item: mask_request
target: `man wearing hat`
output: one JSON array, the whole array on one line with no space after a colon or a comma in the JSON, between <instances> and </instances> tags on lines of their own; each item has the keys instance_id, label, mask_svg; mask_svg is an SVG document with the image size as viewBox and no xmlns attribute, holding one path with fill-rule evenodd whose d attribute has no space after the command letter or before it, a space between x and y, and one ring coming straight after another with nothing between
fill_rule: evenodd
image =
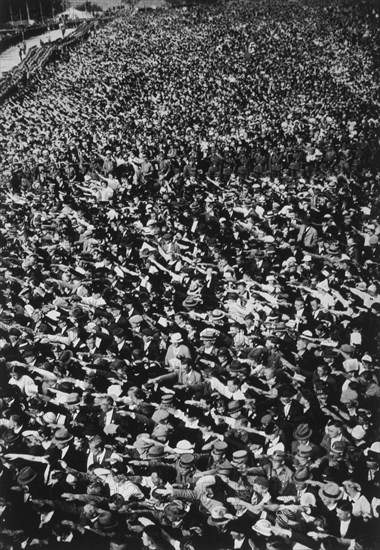
<instances>
[{"instance_id":1,"label":"man wearing hat","mask_svg":"<svg viewBox=\"0 0 380 550\"><path fill-rule=\"evenodd\" d=\"M211 328L207 328L202 330L200 334L200 338L202 345L198 349L198 353L200 357L206 360L210 360L215 362L215 359L218 354L218 348L215 344L217 339L219 335L219 331L215 329Z\"/></svg>"},{"instance_id":2,"label":"man wearing hat","mask_svg":"<svg viewBox=\"0 0 380 550\"><path fill-rule=\"evenodd\" d=\"M282 495L286 487L291 483L293 472L285 464L286 452L277 449L262 466L247 469L247 473L251 475L256 475L264 477L270 481L270 492L275 499L278 495Z\"/></svg>"},{"instance_id":3,"label":"man wearing hat","mask_svg":"<svg viewBox=\"0 0 380 550\"><path fill-rule=\"evenodd\" d=\"M226 454L228 450L228 444L223 441L217 440L212 444L211 453L207 465L206 470L212 470L217 469L226 459Z\"/></svg>"},{"instance_id":4,"label":"man wearing hat","mask_svg":"<svg viewBox=\"0 0 380 550\"><path fill-rule=\"evenodd\" d=\"M228 524L228 531L234 542L234 548L242 550L251 550L253 543L250 538L251 532L250 527L243 518L232 519Z\"/></svg>"},{"instance_id":5,"label":"man wearing hat","mask_svg":"<svg viewBox=\"0 0 380 550\"><path fill-rule=\"evenodd\" d=\"M302 445L306 445L311 448L311 452L310 457L312 461L316 460L321 454L321 449L315 444L310 441L311 436L312 437L313 433L311 429L308 424L302 423L296 427L293 433L293 437L294 439L291 446L291 451L292 455L295 455L299 446Z\"/></svg>"},{"instance_id":6,"label":"man wearing hat","mask_svg":"<svg viewBox=\"0 0 380 550\"><path fill-rule=\"evenodd\" d=\"M88 422L89 418L80 408L82 399L78 393L73 392L66 395L65 401L62 406L50 402L46 404L46 410L55 413L56 417L56 424L66 427L68 429L71 427L78 426L83 427Z\"/></svg>"},{"instance_id":7,"label":"man wearing hat","mask_svg":"<svg viewBox=\"0 0 380 550\"><path fill-rule=\"evenodd\" d=\"M333 521L336 516L336 511L338 502L343 498L343 492L337 483L333 482L327 482L320 488L318 492L318 496L320 500L317 504L320 508L321 514L325 515L329 522Z\"/></svg>"},{"instance_id":8,"label":"man wearing hat","mask_svg":"<svg viewBox=\"0 0 380 550\"><path fill-rule=\"evenodd\" d=\"M301 468L310 467L312 463L312 458L311 460L312 452L312 446L301 443L298 447L296 453L294 457L294 464L296 468Z\"/></svg>"},{"instance_id":9,"label":"man wearing hat","mask_svg":"<svg viewBox=\"0 0 380 550\"><path fill-rule=\"evenodd\" d=\"M176 480L176 486L179 488L193 488L195 484L193 477L198 471L195 465L195 459L194 454L190 453L181 454L175 465L177 471Z\"/></svg>"},{"instance_id":10,"label":"man wearing hat","mask_svg":"<svg viewBox=\"0 0 380 550\"><path fill-rule=\"evenodd\" d=\"M243 413L244 413L243 401L237 401L233 400L228 402L227 407L227 415L224 419L226 423L232 428L237 429L247 420Z\"/></svg>"},{"instance_id":11,"label":"man wearing hat","mask_svg":"<svg viewBox=\"0 0 380 550\"><path fill-rule=\"evenodd\" d=\"M211 513L207 521L208 525L214 528L210 532L209 536L213 538L216 537L220 541L219 544L225 545L226 538L230 539L229 534L228 523L235 517L231 514L229 514L227 509L223 506L215 506L211 511Z\"/></svg>"},{"instance_id":12,"label":"man wearing hat","mask_svg":"<svg viewBox=\"0 0 380 550\"><path fill-rule=\"evenodd\" d=\"M47 450L51 461L61 461L71 468L81 472L85 472L87 459L85 453L76 449L73 443L74 436L65 428L61 428L56 431L53 438L53 446Z\"/></svg>"},{"instance_id":13,"label":"man wearing hat","mask_svg":"<svg viewBox=\"0 0 380 550\"><path fill-rule=\"evenodd\" d=\"M185 346L181 333L175 333L170 336L170 344L167 350L165 357L165 366L177 366L180 364L179 361L180 358L186 358L191 359L191 354L190 350L186 344Z\"/></svg>"},{"instance_id":14,"label":"man wearing hat","mask_svg":"<svg viewBox=\"0 0 380 550\"><path fill-rule=\"evenodd\" d=\"M287 502L285 503L294 502L299 504L303 496L308 494L313 496L316 504L316 496L317 489L311 486L309 483L313 476L312 475L307 467L299 467L293 474L291 483L285 488L283 494L277 499L281 502Z\"/></svg>"}]
</instances>

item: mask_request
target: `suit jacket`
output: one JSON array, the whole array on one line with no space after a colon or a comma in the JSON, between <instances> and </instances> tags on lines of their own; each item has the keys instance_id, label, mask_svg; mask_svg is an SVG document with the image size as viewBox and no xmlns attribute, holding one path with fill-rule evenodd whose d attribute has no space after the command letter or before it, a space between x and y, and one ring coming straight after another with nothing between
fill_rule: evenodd
<instances>
[{"instance_id":1,"label":"suit jacket","mask_svg":"<svg viewBox=\"0 0 380 550\"><path fill-rule=\"evenodd\" d=\"M145 358L146 358L152 361L159 361L162 359L162 355L160 350L159 345L156 341L152 340L144 351L143 353Z\"/></svg>"},{"instance_id":2,"label":"suit jacket","mask_svg":"<svg viewBox=\"0 0 380 550\"><path fill-rule=\"evenodd\" d=\"M86 472L86 463L87 459L86 454L76 450L74 445L70 444L69 448L64 456L62 456L62 451L56 447L53 447L49 449L47 454L49 455L52 461L63 460L69 467L81 472Z\"/></svg>"},{"instance_id":3,"label":"suit jacket","mask_svg":"<svg viewBox=\"0 0 380 550\"><path fill-rule=\"evenodd\" d=\"M278 418L280 423L284 423L288 424L288 423L296 425L302 420L303 412L303 407L298 401L292 400L288 411L285 415L285 406L279 403L278 410Z\"/></svg>"},{"instance_id":4,"label":"suit jacket","mask_svg":"<svg viewBox=\"0 0 380 550\"><path fill-rule=\"evenodd\" d=\"M309 249L313 249L317 245L318 233L316 229L311 226L307 226L306 224L301 225L299 233L297 237L297 241L302 244L305 248Z\"/></svg>"},{"instance_id":5,"label":"suit jacket","mask_svg":"<svg viewBox=\"0 0 380 550\"><path fill-rule=\"evenodd\" d=\"M363 521L360 517L351 516L351 518L347 533L343 537L349 539L355 539L362 536L365 529L365 525ZM340 532L340 528L341 522L336 518L331 521L329 530L333 536L341 538L342 536Z\"/></svg>"},{"instance_id":6,"label":"suit jacket","mask_svg":"<svg viewBox=\"0 0 380 550\"><path fill-rule=\"evenodd\" d=\"M107 413L100 412L100 413L98 417L98 422L100 430L103 431L106 425L106 417ZM112 424L119 424L120 422L120 418L117 413L118 412L114 409L112 412L111 419L109 423Z\"/></svg>"},{"instance_id":7,"label":"suit jacket","mask_svg":"<svg viewBox=\"0 0 380 550\"><path fill-rule=\"evenodd\" d=\"M191 386L200 385L202 382L202 378L201 374L193 370L192 370L188 373L187 373L182 369L180 369L178 373L178 384L182 384L186 386Z\"/></svg>"}]
</instances>

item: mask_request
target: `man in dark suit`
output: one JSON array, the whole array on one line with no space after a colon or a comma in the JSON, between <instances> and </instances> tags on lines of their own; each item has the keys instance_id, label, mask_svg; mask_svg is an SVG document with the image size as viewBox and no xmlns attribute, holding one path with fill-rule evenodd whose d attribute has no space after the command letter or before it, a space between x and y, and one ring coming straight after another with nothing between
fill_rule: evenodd
<instances>
[{"instance_id":1,"label":"man in dark suit","mask_svg":"<svg viewBox=\"0 0 380 550\"><path fill-rule=\"evenodd\" d=\"M343 539L349 543L353 540L356 540L363 537L363 533L365 529L363 520L360 517L352 516L352 503L345 501L341 501L336 508L336 517L331 522L330 528L329 530L333 536Z\"/></svg>"},{"instance_id":2,"label":"man in dark suit","mask_svg":"<svg viewBox=\"0 0 380 550\"><path fill-rule=\"evenodd\" d=\"M302 421L303 413L303 408L299 401L294 399L297 393L294 387L287 385L286 386L282 386L278 388L279 403L276 403L277 407L278 425L284 432L286 437L286 445L290 450L293 432L297 425Z\"/></svg>"},{"instance_id":3,"label":"man in dark suit","mask_svg":"<svg viewBox=\"0 0 380 550\"><path fill-rule=\"evenodd\" d=\"M114 401L112 397L106 396L101 400L100 407L100 413L98 417L98 420L100 431L104 431L105 427L111 424L120 424L120 419L114 406Z\"/></svg>"},{"instance_id":4,"label":"man in dark suit","mask_svg":"<svg viewBox=\"0 0 380 550\"><path fill-rule=\"evenodd\" d=\"M63 461L69 467L81 472L86 472L86 462L87 458L85 454L75 449L73 442L74 437L65 427L56 431L53 439L54 447L52 447L47 451L52 461Z\"/></svg>"},{"instance_id":5,"label":"man in dark suit","mask_svg":"<svg viewBox=\"0 0 380 550\"><path fill-rule=\"evenodd\" d=\"M143 328L141 332L144 345L144 349L143 351L144 357L150 360L155 361L160 361L162 358L162 354L160 350L158 342L154 338L155 334L153 330L149 328Z\"/></svg>"}]
</instances>

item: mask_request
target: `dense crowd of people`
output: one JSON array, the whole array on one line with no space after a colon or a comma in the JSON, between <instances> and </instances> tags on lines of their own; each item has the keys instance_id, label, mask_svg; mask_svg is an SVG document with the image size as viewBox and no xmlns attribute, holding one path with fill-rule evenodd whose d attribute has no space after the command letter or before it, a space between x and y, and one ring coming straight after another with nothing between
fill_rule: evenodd
<instances>
[{"instance_id":1,"label":"dense crowd of people","mask_svg":"<svg viewBox=\"0 0 380 550\"><path fill-rule=\"evenodd\" d=\"M380 483L379 378L380 315L379 204L380 163L379 146L379 15L370 2L234 1L188 9L120 15L45 69L3 105L0 115L0 248L0 549L210 550L375 549L379 544Z\"/></svg>"}]
</instances>

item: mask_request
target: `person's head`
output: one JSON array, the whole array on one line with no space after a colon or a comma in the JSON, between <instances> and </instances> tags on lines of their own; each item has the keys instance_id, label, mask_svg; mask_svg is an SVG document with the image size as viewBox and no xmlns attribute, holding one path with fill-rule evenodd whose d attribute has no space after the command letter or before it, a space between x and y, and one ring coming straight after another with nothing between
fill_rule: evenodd
<instances>
[{"instance_id":1,"label":"person's head","mask_svg":"<svg viewBox=\"0 0 380 550\"><path fill-rule=\"evenodd\" d=\"M347 479L343 484L345 491L350 498L352 498L358 493L360 493L361 489L360 485L355 481L351 479Z\"/></svg>"},{"instance_id":2,"label":"person's head","mask_svg":"<svg viewBox=\"0 0 380 550\"><path fill-rule=\"evenodd\" d=\"M317 373L320 378L326 376L330 373L330 370L328 366L326 365L319 365L317 368Z\"/></svg>"},{"instance_id":3,"label":"person's head","mask_svg":"<svg viewBox=\"0 0 380 550\"><path fill-rule=\"evenodd\" d=\"M234 393L239 390L241 384L238 378L234 377L232 378L230 378L227 382L227 386L228 390L232 393Z\"/></svg>"},{"instance_id":4,"label":"person's head","mask_svg":"<svg viewBox=\"0 0 380 550\"><path fill-rule=\"evenodd\" d=\"M336 508L336 513L338 520L343 521L347 521L351 518L352 512L352 506L351 502L343 501L339 503L338 504Z\"/></svg>"},{"instance_id":5,"label":"person's head","mask_svg":"<svg viewBox=\"0 0 380 550\"><path fill-rule=\"evenodd\" d=\"M283 451L275 451L270 457L271 462L274 469L277 469L284 465L285 461L286 455Z\"/></svg>"},{"instance_id":6,"label":"person's head","mask_svg":"<svg viewBox=\"0 0 380 550\"><path fill-rule=\"evenodd\" d=\"M342 424L340 421L336 421L332 420L333 421L330 421L326 428L326 432L328 436L332 439L333 439L340 436L342 432Z\"/></svg>"},{"instance_id":7,"label":"person's head","mask_svg":"<svg viewBox=\"0 0 380 550\"><path fill-rule=\"evenodd\" d=\"M319 298L313 298L310 302L310 306L313 312L319 309L321 305Z\"/></svg>"},{"instance_id":8,"label":"person's head","mask_svg":"<svg viewBox=\"0 0 380 550\"><path fill-rule=\"evenodd\" d=\"M143 545L151 550L160 550L166 546L163 541L162 532L160 527L156 525L148 525L143 529L142 534L142 541Z\"/></svg>"},{"instance_id":9,"label":"person's head","mask_svg":"<svg viewBox=\"0 0 380 550\"><path fill-rule=\"evenodd\" d=\"M181 334L180 333L176 333L171 336L171 344L172 344L174 348L179 348L183 343L183 339Z\"/></svg>"},{"instance_id":10,"label":"person's head","mask_svg":"<svg viewBox=\"0 0 380 550\"><path fill-rule=\"evenodd\" d=\"M121 494L115 493L110 497L109 502L109 509L113 512L120 510L125 504L125 500L123 496Z\"/></svg>"},{"instance_id":11,"label":"person's head","mask_svg":"<svg viewBox=\"0 0 380 550\"><path fill-rule=\"evenodd\" d=\"M303 298L299 297L295 299L294 306L296 311L299 311L303 309L305 305Z\"/></svg>"},{"instance_id":12,"label":"person's head","mask_svg":"<svg viewBox=\"0 0 380 550\"><path fill-rule=\"evenodd\" d=\"M108 396L101 399L100 405L101 411L104 413L111 411L114 405L114 402L112 397Z\"/></svg>"},{"instance_id":13,"label":"person's head","mask_svg":"<svg viewBox=\"0 0 380 550\"><path fill-rule=\"evenodd\" d=\"M84 517L90 520L95 519L98 515L99 513L97 508L92 504L87 504L83 507L83 511L82 512Z\"/></svg>"},{"instance_id":14,"label":"person's head","mask_svg":"<svg viewBox=\"0 0 380 550\"><path fill-rule=\"evenodd\" d=\"M164 468L160 468L158 465L151 474L151 479L152 483L155 487L159 487L165 484L168 480Z\"/></svg>"},{"instance_id":15,"label":"person's head","mask_svg":"<svg viewBox=\"0 0 380 550\"><path fill-rule=\"evenodd\" d=\"M23 419L21 415L17 414L12 414L9 418L9 424L10 428L15 430L23 425Z\"/></svg>"},{"instance_id":16,"label":"person's head","mask_svg":"<svg viewBox=\"0 0 380 550\"><path fill-rule=\"evenodd\" d=\"M261 495L263 495L267 493L269 489L269 483L268 479L262 476L257 476L259 477L256 477L253 483L253 488L255 492Z\"/></svg>"},{"instance_id":17,"label":"person's head","mask_svg":"<svg viewBox=\"0 0 380 550\"><path fill-rule=\"evenodd\" d=\"M109 546L109 550L128 550L129 544L124 539L124 537L119 537L121 538L114 538L110 541Z\"/></svg>"},{"instance_id":18,"label":"person's head","mask_svg":"<svg viewBox=\"0 0 380 550\"><path fill-rule=\"evenodd\" d=\"M95 436L90 440L89 444L90 452L92 452L94 456L98 456L99 455L103 452L104 448L104 443L101 437L99 436Z\"/></svg>"},{"instance_id":19,"label":"person's head","mask_svg":"<svg viewBox=\"0 0 380 550\"><path fill-rule=\"evenodd\" d=\"M190 358L184 357L182 358L181 359L181 366L186 373L190 372L192 368L192 361Z\"/></svg>"},{"instance_id":20,"label":"person's head","mask_svg":"<svg viewBox=\"0 0 380 550\"><path fill-rule=\"evenodd\" d=\"M233 540L240 541L244 540L245 536L244 530L237 528L229 526L229 530L230 534L233 539Z\"/></svg>"},{"instance_id":21,"label":"person's head","mask_svg":"<svg viewBox=\"0 0 380 550\"><path fill-rule=\"evenodd\" d=\"M14 366L12 369L12 375L13 379L18 380L22 377L24 373L24 369L22 367L18 366Z\"/></svg>"},{"instance_id":22,"label":"person's head","mask_svg":"<svg viewBox=\"0 0 380 550\"><path fill-rule=\"evenodd\" d=\"M87 494L89 495L96 496L100 496L105 493L104 492L104 487L101 481L93 481L88 485L87 490Z\"/></svg>"}]
</instances>

